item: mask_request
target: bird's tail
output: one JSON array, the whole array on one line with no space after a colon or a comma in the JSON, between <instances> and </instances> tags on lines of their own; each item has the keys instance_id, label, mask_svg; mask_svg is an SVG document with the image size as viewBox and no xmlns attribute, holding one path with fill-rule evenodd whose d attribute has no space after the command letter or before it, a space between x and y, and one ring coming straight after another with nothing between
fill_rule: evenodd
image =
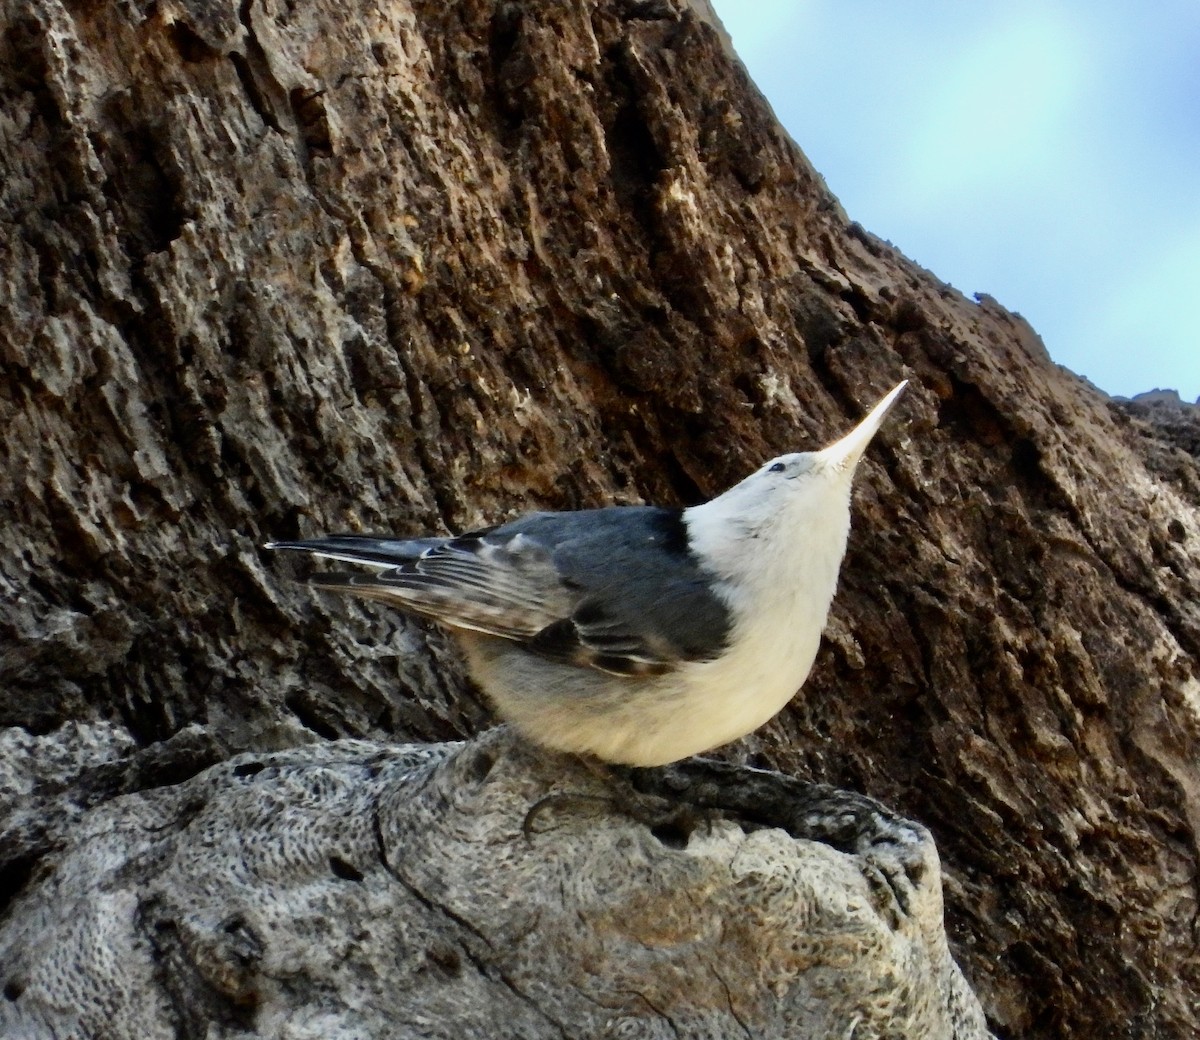
<instances>
[{"instance_id":1,"label":"bird's tail","mask_svg":"<svg viewBox=\"0 0 1200 1040\"><path fill-rule=\"evenodd\" d=\"M472 533L455 539L429 538L402 540L353 535L266 543L263 548L300 551L315 557L371 567L373 573L319 573L308 578L309 583L324 589L374 599L459 629L467 629L507 638L528 638L558 618L561 605L542 601L553 596L536 596L531 603L529 593L518 581L515 591L506 584L513 561L501 553L502 565L489 570L487 564L497 551L480 553L481 534ZM526 567L554 571L542 552L517 559ZM553 591L554 585L546 581L547 590Z\"/></svg>"},{"instance_id":2,"label":"bird's tail","mask_svg":"<svg viewBox=\"0 0 1200 1040\"><path fill-rule=\"evenodd\" d=\"M304 552L314 557L361 565L378 569L394 568L418 559L423 553L444 543L446 539L436 538L412 539L390 539L356 535L340 535L309 540L275 541L265 543L264 548L272 550L288 550Z\"/></svg>"}]
</instances>

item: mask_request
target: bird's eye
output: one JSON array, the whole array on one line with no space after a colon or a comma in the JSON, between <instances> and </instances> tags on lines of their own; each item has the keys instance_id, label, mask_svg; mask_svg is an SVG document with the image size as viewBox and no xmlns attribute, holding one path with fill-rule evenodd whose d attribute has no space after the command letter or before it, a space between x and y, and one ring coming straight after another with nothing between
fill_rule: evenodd
<instances>
[{"instance_id":1,"label":"bird's eye","mask_svg":"<svg viewBox=\"0 0 1200 1040\"><path fill-rule=\"evenodd\" d=\"M781 462L776 462L770 466L768 472L782 472L785 470L786 466L784 462L780 461Z\"/></svg>"}]
</instances>

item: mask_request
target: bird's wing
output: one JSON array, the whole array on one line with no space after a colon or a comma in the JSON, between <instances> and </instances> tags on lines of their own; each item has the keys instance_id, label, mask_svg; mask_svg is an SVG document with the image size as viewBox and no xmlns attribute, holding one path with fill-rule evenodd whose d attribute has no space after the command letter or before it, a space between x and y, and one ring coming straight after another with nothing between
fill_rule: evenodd
<instances>
[{"instance_id":1,"label":"bird's wing","mask_svg":"<svg viewBox=\"0 0 1200 1040\"><path fill-rule=\"evenodd\" d=\"M494 528L449 539L388 540L359 536L268 543L270 548L302 550L318 557L370 566L375 573L322 573L309 579L317 586L379 600L454 627L465 628L508 639L526 640L569 613L574 603L545 548L519 535L493 535Z\"/></svg>"},{"instance_id":2,"label":"bird's wing","mask_svg":"<svg viewBox=\"0 0 1200 1040\"><path fill-rule=\"evenodd\" d=\"M569 616L539 631L526 645L541 656L614 674L633 677L667 674L687 662L709 660L719 655L728 637L728 623L725 608L700 587L658 587L660 597L653 610L640 611L625 598L619 586L592 590ZM709 633L712 638L701 638L700 632Z\"/></svg>"},{"instance_id":3,"label":"bird's wing","mask_svg":"<svg viewBox=\"0 0 1200 1040\"><path fill-rule=\"evenodd\" d=\"M625 676L662 674L685 662L717 657L728 640L731 623L730 612L714 591L713 580L690 556L679 511L637 506L561 513L535 513L505 525L449 539L401 541L360 538L319 539L309 542L273 543L276 547L301 549L327 558L370 565L377 573L319 575L313 580L321 586L378 599L447 624L517 641L541 656Z\"/></svg>"}]
</instances>

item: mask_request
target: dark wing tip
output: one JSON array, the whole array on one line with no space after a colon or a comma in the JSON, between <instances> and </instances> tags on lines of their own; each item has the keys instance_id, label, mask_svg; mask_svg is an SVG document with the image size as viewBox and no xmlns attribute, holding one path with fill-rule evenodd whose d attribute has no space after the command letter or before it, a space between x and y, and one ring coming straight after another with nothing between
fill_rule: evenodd
<instances>
[{"instance_id":1,"label":"dark wing tip","mask_svg":"<svg viewBox=\"0 0 1200 1040\"><path fill-rule=\"evenodd\" d=\"M625 656L600 653L591 657L587 662L592 668L618 676L630 678L644 678L664 675L674 671L677 666L673 662L644 660Z\"/></svg>"},{"instance_id":2,"label":"dark wing tip","mask_svg":"<svg viewBox=\"0 0 1200 1040\"><path fill-rule=\"evenodd\" d=\"M637 678L663 675L677 668L677 662L642 656L644 649L627 635L611 640L595 640L586 638L573 619L567 618L549 625L524 642L526 647L540 656L559 662L594 669L625 678ZM604 642L626 647L625 651L603 646Z\"/></svg>"}]
</instances>

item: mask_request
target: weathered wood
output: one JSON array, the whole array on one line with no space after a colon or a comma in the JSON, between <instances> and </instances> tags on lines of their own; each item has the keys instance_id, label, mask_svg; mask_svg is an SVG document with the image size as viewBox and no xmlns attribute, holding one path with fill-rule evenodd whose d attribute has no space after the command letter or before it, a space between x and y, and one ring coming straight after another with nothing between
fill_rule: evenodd
<instances>
[{"instance_id":1,"label":"weathered wood","mask_svg":"<svg viewBox=\"0 0 1200 1040\"><path fill-rule=\"evenodd\" d=\"M651 826L621 811L633 792L601 781L577 760L546 754L499 730L467 746L331 742L269 755L245 754L183 784L108 803L87 817L53 875L14 907L0 940L10 999L0 1003L0 1034L102 1036L116 1040L211 1035L374 1038L701 1037L895 1036L985 1040L984 1016L946 949L936 852L927 834L860 796L813 789L790 829L825 838L827 826L842 836L853 818L855 835L844 853L727 812ZM691 778L675 776L670 805L686 804ZM780 796L785 779L761 773L756 784ZM723 777L705 780L710 803Z\"/></svg>"}]
</instances>

